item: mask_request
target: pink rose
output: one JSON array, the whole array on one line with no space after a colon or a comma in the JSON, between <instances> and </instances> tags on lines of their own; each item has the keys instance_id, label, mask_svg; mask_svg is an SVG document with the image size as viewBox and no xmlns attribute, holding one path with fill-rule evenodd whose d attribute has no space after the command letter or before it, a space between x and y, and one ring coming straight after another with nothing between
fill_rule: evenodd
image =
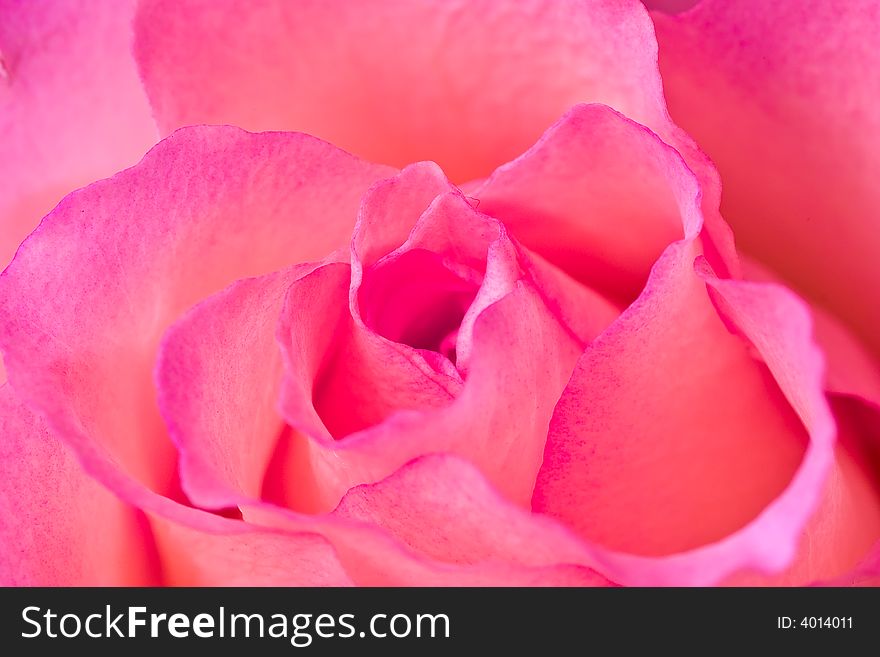
<instances>
[{"instance_id":1,"label":"pink rose","mask_svg":"<svg viewBox=\"0 0 880 657\"><path fill-rule=\"evenodd\" d=\"M651 16L636 0L443 3L420 1L216 3L154 0L79 6L0 3L3 101L3 175L0 203L9 253L60 193L132 163L153 139L151 113L163 138L137 165L67 195L22 244L0 279L0 343L9 380L1 389L0 584L590 585L871 583L879 576L880 488L876 471L880 400L872 308L837 286L880 252L866 227L874 196L843 196L861 173L813 151L803 135L826 134L835 158L867 162L880 125L854 56L869 43L879 15L833 23L822 10L805 13L788 0L761 16L711 0L686 13L656 13L661 62L674 116L717 159L725 185L723 215L748 236L742 265L721 212L719 173L667 113ZM832 62L797 68L811 33L839 26L853 45ZM841 140L853 124L823 97L845 88L843 111L862 118L861 139ZM815 234L793 228L806 206L816 211ZM772 241L780 230L798 233L798 253ZM801 166L797 179L768 173L781 163ZM818 73L842 77L826 87L800 79ZM767 61L760 88L744 73ZM754 103L735 113L726 102L744 97ZM793 283L812 305L785 289L776 279ZM811 199L791 193L803 178ZM735 60L728 38L746 53Z\"/></svg>"}]
</instances>

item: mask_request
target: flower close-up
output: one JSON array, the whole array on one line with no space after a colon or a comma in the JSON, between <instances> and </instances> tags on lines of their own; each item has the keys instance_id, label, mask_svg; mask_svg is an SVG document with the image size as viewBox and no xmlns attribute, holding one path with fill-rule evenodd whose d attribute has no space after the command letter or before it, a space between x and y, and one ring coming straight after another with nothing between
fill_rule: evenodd
<instances>
[{"instance_id":1,"label":"flower close-up","mask_svg":"<svg viewBox=\"0 0 880 657\"><path fill-rule=\"evenodd\" d=\"M846 586L880 584L880 106L880 1L818 0L522 0L0 0L0 425L0 586Z\"/></svg>"}]
</instances>

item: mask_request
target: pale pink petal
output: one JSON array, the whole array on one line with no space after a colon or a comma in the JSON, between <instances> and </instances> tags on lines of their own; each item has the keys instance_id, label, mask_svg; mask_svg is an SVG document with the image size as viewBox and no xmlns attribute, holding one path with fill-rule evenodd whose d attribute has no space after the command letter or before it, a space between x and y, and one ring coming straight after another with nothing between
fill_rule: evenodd
<instances>
[{"instance_id":1,"label":"pale pink petal","mask_svg":"<svg viewBox=\"0 0 880 657\"><path fill-rule=\"evenodd\" d=\"M276 411L282 369L281 356L275 340L275 328L290 283L309 270L301 265L261 277L240 281L196 306L170 328L161 344L156 373L159 407L180 456L181 483L190 500L198 505L216 508L231 505L222 495L230 485L245 496L260 497L266 468L285 424ZM219 487L219 499L211 495Z\"/></svg>"},{"instance_id":2,"label":"pale pink petal","mask_svg":"<svg viewBox=\"0 0 880 657\"><path fill-rule=\"evenodd\" d=\"M0 268L8 263L20 242L67 192L135 163L159 137L131 52L133 37L131 25L136 0L98 0L86 3L63 0L1 0L0 5Z\"/></svg>"},{"instance_id":3,"label":"pale pink petal","mask_svg":"<svg viewBox=\"0 0 880 657\"><path fill-rule=\"evenodd\" d=\"M853 333L850 329L832 314L815 304L811 304L811 309L815 338L822 350L826 359L825 385L828 392L857 397L880 408L880 362ZM748 257L744 257L741 261L743 272L747 279L757 281L780 282L780 277Z\"/></svg>"},{"instance_id":4,"label":"pale pink petal","mask_svg":"<svg viewBox=\"0 0 880 657\"><path fill-rule=\"evenodd\" d=\"M2 326L0 334L8 376L23 400L46 416L52 427L82 458L111 456L120 468L158 492L171 492L176 478L174 452L156 408L152 371L160 335L189 306L238 278L270 272L291 263L317 259L349 240L360 196L371 183L389 173L386 168L366 164L313 137L292 133L249 134L232 127L199 127L180 130L152 150L138 166L67 196L22 247L0 279Z\"/></svg>"},{"instance_id":5,"label":"pale pink petal","mask_svg":"<svg viewBox=\"0 0 880 657\"><path fill-rule=\"evenodd\" d=\"M610 550L603 573L618 582L634 584L711 584L744 567L775 573L791 562L800 531L818 503L824 479L831 464L834 426L821 390L822 360L809 337L809 320L804 305L776 287L715 279L711 272L695 275L693 241L672 245L656 264L646 292L601 336L587 348L555 413L533 500L534 509L562 519L582 536Z\"/></svg>"},{"instance_id":6,"label":"pale pink petal","mask_svg":"<svg viewBox=\"0 0 880 657\"><path fill-rule=\"evenodd\" d=\"M152 513L151 521L163 562L163 584L170 586L351 586L353 582L341 564L334 548L325 538L314 534L292 534L249 526L241 522L229 522L225 524L226 533L218 533L198 526L198 522L184 523L176 522Z\"/></svg>"},{"instance_id":7,"label":"pale pink petal","mask_svg":"<svg viewBox=\"0 0 880 657\"><path fill-rule=\"evenodd\" d=\"M181 505L150 491L122 472L114 462L93 452L85 455L85 465L131 506L147 511L149 524L134 510L83 473L73 455L8 394L8 385L0 393L5 427L11 430L2 462L9 491L29 490L35 481L42 487L26 499L2 495L3 521L0 525L4 546L14 546L2 554L0 575L4 584L79 585L110 584L221 585L347 585L353 583L369 585L468 585L472 586L581 585L596 581L595 573L582 566L560 564L536 566L498 562L461 566L439 563L413 553L379 529L348 520L299 517L285 528L273 529L227 519ZM32 428L43 441L38 445L30 442Z\"/></svg>"},{"instance_id":8,"label":"pale pink petal","mask_svg":"<svg viewBox=\"0 0 880 657\"><path fill-rule=\"evenodd\" d=\"M849 584L868 575L866 559L871 547L880 541L880 444L880 415L874 410L874 418L869 418L859 402L851 399L835 398L832 404L838 429L838 439L833 466L822 492L821 502L801 533L796 554L788 568L775 575L744 573L726 580L726 584L757 586L802 586L808 584L850 578Z\"/></svg>"},{"instance_id":9,"label":"pale pink petal","mask_svg":"<svg viewBox=\"0 0 880 657\"><path fill-rule=\"evenodd\" d=\"M405 242L418 219L438 195L455 189L438 166L431 162L418 162L407 166L397 175L379 181L364 195L358 211L358 219L351 242L352 263L356 269L372 266L378 260Z\"/></svg>"},{"instance_id":10,"label":"pale pink petal","mask_svg":"<svg viewBox=\"0 0 880 657\"><path fill-rule=\"evenodd\" d=\"M880 23L880 5L877 1L819 0L807 3L796 0L781 0L757 5L750 0L703 0L691 11L674 17L655 13L664 83L672 115L716 161L724 181L724 217L733 224L740 249L773 268L812 302L841 317L869 346L875 355L880 353L880 304L866 301L867 291L880 288L880 232L876 228L880 204L880 103L879 50L876 46Z\"/></svg>"},{"instance_id":11,"label":"pale pink petal","mask_svg":"<svg viewBox=\"0 0 880 657\"><path fill-rule=\"evenodd\" d=\"M528 148L554 120L577 102L601 102L650 127L675 145L688 143L666 115L656 61L656 43L648 14L638 0L532 0L453 3L430 0L305 0L293 3L282 0L264 0L243 6L206 0L153 0L142 2L136 22L136 54L150 99L163 131L194 123L232 123L252 130L291 129L312 133L370 160L401 166L420 160L434 160L457 182L482 177Z\"/></svg>"},{"instance_id":12,"label":"pale pink petal","mask_svg":"<svg viewBox=\"0 0 880 657\"><path fill-rule=\"evenodd\" d=\"M277 508L242 507L245 514L261 521L262 526L224 518L179 504L145 488L109 461L86 454L86 465L118 495L136 508L146 511L158 558L159 578L149 582L176 585L344 585L351 584L389 586L522 586L581 585L596 582L596 574L585 566L564 564L530 565L519 563L491 562L460 565L438 562L414 553L379 528L343 518L304 516L280 512ZM76 532L100 517L103 526L108 519L84 510L82 523L71 529ZM89 539L92 548L106 545L93 534L73 534L71 541ZM134 555L150 555L151 550L138 545ZM82 584L102 583L100 576L89 577ZM48 575L54 577L56 566L49 564ZM14 527L15 536L28 535ZM90 512L100 508L89 504L86 509Z\"/></svg>"},{"instance_id":13,"label":"pale pink petal","mask_svg":"<svg viewBox=\"0 0 880 657\"><path fill-rule=\"evenodd\" d=\"M95 565L80 585L92 585L103 582L103 577L117 569L130 567L124 559L145 558L150 559L151 584L188 586L349 585L351 581L342 565L334 548L325 540L307 531L282 531L259 527L237 520L231 520L177 503L153 492L120 471L117 465L105 457L88 454L84 460L85 467L107 484L114 493L133 506L143 522L141 528L150 540L146 552L143 544L125 546L130 552L124 558L117 556ZM101 515L108 507L96 504L83 509L72 528L69 540L100 551L106 544L101 535L106 523L114 516ZM118 505L124 504L89 478L88 480ZM66 517L53 515L44 517L60 524ZM39 464L52 463L51 457Z\"/></svg>"},{"instance_id":14,"label":"pale pink petal","mask_svg":"<svg viewBox=\"0 0 880 657\"><path fill-rule=\"evenodd\" d=\"M514 505L501 498L475 467L462 459L447 455L432 455L412 461L383 481L354 488L346 494L334 512L335 516L360 520L381 527L418 552L444 562L467 564L489 561L507 561L539 566L566 564L582 564L590 558L584 545L559 524ZM597 573L595 584L606 583Z\"/></svg>"},{"instance_id":15,"label":"pale pink petal","mask_svg":"<svg viewBox=\"0 0 880 657\"><path fill-rule=\"evenodd\" d=\"M86 474L69 450L47 428L44 422L21 404L7 383L0 388L0 525L0 586L13 586L154 585L159 583L159 569L153 541L145 515L123 502Z\"/></svg>"},{"instance_id":16,"label":"pale pink petal","mask_svg":"<svg viewBox=\"0 0 880 657\"><path fill-rule=\"evenodd\" d=\"M565 530L556 526L557 535L549 538L547 550L538 549L538 556L534 559L526 549L514 555L500 552L489 559L458 563L435 560L423 553L418 553L384 529L374 524L365 524L355 516L345 517L341 514L305 516L267 505L250 505L242 507L245 518L265 526L291 531L301 528L320 527L323 533L331 538L346 569L356 584L367 586L585 586L606 585L607 581L586 564L552 562L555 554L577 555L577 548L572 548L572 537L564 538ZM488 487L487 500L491 500L496 511L509 504L498 499L497 494ZM537 536L540 528L546 529L551 525L537 520L538 528L530 527L531 536ZM486 492L484 487L476 489L477 495ZM505 557L513 557L513 562L506 561ZM538 565L547 560L547 565Z\"/></svg>"},{"instance_id":17,"label":"pale pink petal","mask_svg":"<svg viewBox=\"0 0 880 657\"><path fill-rule=\"evenodd\" d=\"M473 195L479 199L479 210L501 219L514 236L521 242L590 287L628 304L641 290L656 259L671 241L698 234L702 219L694 200L698 194L697 182L679 154L650 131L602 105L580 105L571 109L524 155L498 169Z\"/></svg>"}]
</instances>

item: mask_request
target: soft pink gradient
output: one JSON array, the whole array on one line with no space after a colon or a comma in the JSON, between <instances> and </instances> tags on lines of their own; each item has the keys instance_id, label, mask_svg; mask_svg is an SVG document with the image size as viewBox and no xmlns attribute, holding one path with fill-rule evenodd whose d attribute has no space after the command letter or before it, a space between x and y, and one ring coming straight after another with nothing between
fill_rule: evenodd
<instances>
[{"instance_id":1,"label":"soft pink gradient","mask_svg":"<svg viewBox=\"0 0 880 657\"><path fill-rule=\"evenodd\" d=\"M669 13L676 13L686 11L697 4L702 0L641 0L649 10L660 10Z\"/></svg>"},{"instance_id":2,"label":"soft pink gradient","mask_svg":"<svg viewBox=\"0 0 880 657\"><path fill-rule=\"evenodd\" d=\"M650 18L638 0L525 0L513 3L484 0L465 3L434 0L308 0L292 3L281 0L263 0L248 4L246 11L230 2L149 0L141 2L136 23L136 56L161 129L166 132L191 123L232 123L251 130L281 129L306 131L373 161L399 166L425 159L436 161L455 182L481 177L524 151L567 109L577 102L602 102L671 139L686 140L668 120L656 65L656 47Z\"/></svg>"},{"instance_id":3,"label":"soft pink gradient","mask_svg":"<svg viewBox=\"0 0 880 657\"><path fill-rule=\"evenodd\" d=\"M651 18L636 0L490 1L253 2L246 11L226 2L141 0L134 23L136 65L165 138L134 167L69 194L27 239L0 278L0 341L10 378L0 389L1 584L333 585L774 585L876 583L880 532L880 379L873 354L854 336L877 323L862 295L839 292L848 275L870 285L876 241L864 231L872 199L849 167L874 163L852 140L848 121L877 132L864 86L850 84L852 43L833 56L841 117L828 115L810 73L794 69L810 31L830 20L831 0L810 15L785 2L773 9L788 25L769 23L741 3L708 1L680 15L680 2L650 2L665 45L661 55L673 97L725 117L706 103L735 99L745 108L729 135L702 116L694 124L733 181L725 198L755 255L807 209L821 213L820 229L792 238L802 253L764 258L830 311L810 307L749 258L742 267L718 208L721 190L715 167L666 114ZM65 191L134 161L154 134L130 56L132 3L97 4L85 12L11 9L12 29L0 29L0 100L10 99L11 170L12 241ZM804 129L826 130L828 161L793 155ZM861 22L846 14L838 27L858 42L875 14ZM249 133L234 126L177 127L202 122L315 132ZM753 133L763 139L753 171L741 150ZM792 199L789 178L809 183L817 196ZM785 82L769 91L746 86L745 64L766 84ZM705 99L688 81L698 66L712 95ZM808 116L796 97L817 101L820 111ZM833 272L827 281L811 272L827 261ZM781 162L798 175L771 176ZM785 218L774 230L761 211ZM798 118L779 128L781 108ZM851 209L830 234L827 221Z\"/></svg>"},{"instance_id":4,"label":"soft pink gradient","mask_svg":"<svg viewBox=\"0 0 880 657\"><path fill-rule=\"evenodd\" d=\"M18 395L43 414L94 477L148 516L164 582L274 581L313 583L717 583L737 572L779 573L794 558L799 533L822 498L825 475L834 468L833 423L822 393L822 363L810 340L808 319L798 301L774 287L719 280L705 259L698 181L675 152L635 124L601 106L578 106L560 120L529 153L490 177L484 188L464 197L434 164L416 164L399 173L368 165L308 136L278 133L251 135L232 128L190 128L174 134L131 170L69 196L29 240L0 280L5 315L0 336ZM628 196L603 182L628 173L652 214L641 218L663 252L649 273L633 251L631 277L647 276L647 287L624 313L552 265L569 263L538 241L535 255L512 236L529 231L524 216L511 210L522 189L508 179L537 180L536 170L550 190L579 175L609 216L632 217ZM829 490L868 517L877 502L870 485L844 463ZM187 499L210 508L240 507L244 523L180 505L169 482L178 466ZM803 578L834 577L852 565L851 553L837 550L824 567L805 570ZM836 532L848 546L861 546L875 526L843 519ZM158 406L182 457L179 464L155 414L149 371L158 351ZM544 206L548 220L573 222L578 209ZM594 166L588 174L561 153L577 147ZM586 249L602 250L602 227L579 238ZM450 303L413 304L412 284L434 300L450 297ZM256 559L253 572L221 573L246 557ZM277 561L289 544L304 556L292 566ZM511 217L511 228L479 209L503 208ZM203 301L172 323L188 306L235 279L242 279ZM748 450L732 449L737 434L755 441ZM764 481L742 475L748 464L767 475ZM55 299L51 307L29 303L34 294ZM700 516L714 502L728 513ZM640 455L622 450L639 437ZM42 258L49 248L56 254L50 269ZM108 266L122 285L106 283ZM69 299L91 304L84 314ZM113 379L113 392L95 383ZM664 384L674 370L677 389ZM212 554L208 561L180 555Z\"/></svg>"},{"instance_id":5,"label":"soft pink gradient","mask_svg":"<svg viewBox=\"0 0 880 657\"><path fill-rule=\"evenodd\" d=\"M156 140L158 133L130 51L133 43L132 21L136 0L97 0L86 3L63 0L1 0L0 5L0 267L8 264L21 240L36 226L41 218L69 191L135 163Z\"/></svg>"},{"instance_id":6,"label":"soft pink gradient","mask_svg":"<svg viewBox=\"0 0 880 657\"><path fill-rule=\"evenodd\" d=\"M715 160L724 181L724 216L733 226L741 249L775 270L810 300L838 316L866 343L876 358L880 352L880 303L866 300L862 292L880 288L880 231L876 230L880 203L880 75L880 50L876 46L880 23L880 2L839 0L783 0L757 4L748 0L703 0L692 10L678 16L655 14L664 84L672 115Z\"/></svg>"},{"instance_id":7,"label":"soft pink gradient","mask_svg":"<svg viewBox=\"0 0 880 657\"><path fill-rule=\"evenodd\" d=\"M348 240L361 192L390 170L361 162L314 138L297 134L250 135L236 128L192 128L164 140L136 167L69 195L23 246L19 255L4 273L5 362L17 394L30 403L37 402L57 430L64 423L71 442L80 443L84 451L110 455L121 469L160 493L168 492L175 482L175 454L156 408L152 375L158 342L167 326L192 304L239 278L270 272L293 261L317 258ZM45 395L46 377L58 394Z\"/></svg>"},{"instance_id":8,"label":"soft pink gradient","mask_svg":"<svg viewBox=\"0 0 880 657\"><path fill-rule=\"evenodd\" d=\"M158 561L149 546L149 525L143 513L119 500L107 489L84 472L69 449L48 430L44 423L18 401L7 383L0 387L0 478L6 491L16 492L0 496L0 582L5 586L155 585L159 582Z\"/></svg>"},{"instance_id":9,"label":"soft pink gradient","mask_svg":"<svg viewBox=\"0 0 880 657\"><path fill-rule=\"evenodd\" d=\"M150 373L159 338L169 319L228 280L274 268L282 263L333 250L338 235L351 235L359 193L389 170L364 164L314 138L293 134L250 135L233 128L192 128L173 136L156 148L137 167L69 196L22 248L13 265L3 274L4 346L16 391L47 418L53 430L74 450L87 471L127 502L148 513L166 582L334 583L333 551L301 533L326 535L358 583L412 584L449 583L488 584L586 583L598 581L588 568L524 562L477 565L453 569L410 554L379 529L327 518L276 531L221 518L182 506L161 493L175 494L168 480L174 470L173 454L160 422L150 419L155 411ZM303 541L315 557L287 563ZM31 305L27 299L34 294L52 303ZM100 380L116 382L110 389L94 385ZM48 251L53 252L53 267L44 267ZM70 303L76 294L89 307ZM339 217L339 232L333 231L332 217ZM47 360L42 366L34 362L34 353Z\"/></svg>"}]
</instances>

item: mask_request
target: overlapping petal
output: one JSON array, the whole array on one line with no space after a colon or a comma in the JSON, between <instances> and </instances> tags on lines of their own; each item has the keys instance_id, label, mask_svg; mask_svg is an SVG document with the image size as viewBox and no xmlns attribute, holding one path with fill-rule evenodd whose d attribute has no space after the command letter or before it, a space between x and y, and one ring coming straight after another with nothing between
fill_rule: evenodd
<instances>
[{"instance_id":1,"label":"overlapping petal","mask_svg":"<svg viewBox=\"0 0 880 657\"><path fill-rule=\"evenodd\" d=\"M136 0L98 0L88 3L48 0L21 2L6 0L0 3L0 265L7 265L21 241L67 192L136 163L159 136L131 52L133 37L131 26Z\"/></svg>"},{"instance_id":2,"label":"overlapping petal","mask_svg":"<svg viewBox=\"0 0 880 657\"><path fill-rule=\"evenodd\" d=\"M175 456L156 408L152 373L161 333L189 306L238 278L273 271L291 263L318 258L348 241L361 194L373 181L388 174L387 168L363 163L325 143L301 134L250 134L228 126L183 129L154 148L139 165L68 196L28 239L0 280L0 338L9 377L21 399L44 415L52 428L84 459L102 462L109 456L117 468L160 492L170 492L176 479Z\"/></svg>"},{"instance_id":3,"label":"overlapping petal","mask_svg":"<svg viewBox=\"0 0 880 657\"><path fill-rule=\"evenodd\" d=\"M156 585L160 582L159 568L148 524L142 512L125 504L84 472L70 450L47 429L44 422L21 404L7 383L0 390L0 475L5 492L0 498L0 586Z\"/></svg>"},{"instance_id":4,"label":"overlapping petal","mask_svg":"<svg viewBox=\"0 0 880 657\"><path fill-rule=\"evenodd\" d=\"M526 0L512 3L487 0L466 3L419 0L366 1L262 0L243 6L229 2L149 0L141 3L136 25L136 53L146 88L163 132L192 123L231 123L253 130L279 129L300 130L319 136L369 160L400 166L422 160L434 160L456 183L481 177L524 151L568 108L583 101L608 104L678 145L688 141L667 118L656 62L656 43L648 14L638 0Z\"/></svg>"},{"instance_id":5,"label":"overlapping petal","mask_svg":"<svg viewBox=\"0 0 880 657\"><path fill-rule=\"evenodd\" d=\"M660 63L671 114L716 162L724 182L723 214L735 229L740 249L771 267L812 302L843 319L877 356L880 351L880 304L865 301L863 291L880 287L880 233L876 229L880 192L876 183L880 170L880 77L872 73L880 69L880 51L876 47L876 35L880 27L880 3L875 1L819 0L807 3L793 0L756 4L747 0L702 0L692 10L678 15L654 14L660 48Z\"/></svg>"}]
</instances>

